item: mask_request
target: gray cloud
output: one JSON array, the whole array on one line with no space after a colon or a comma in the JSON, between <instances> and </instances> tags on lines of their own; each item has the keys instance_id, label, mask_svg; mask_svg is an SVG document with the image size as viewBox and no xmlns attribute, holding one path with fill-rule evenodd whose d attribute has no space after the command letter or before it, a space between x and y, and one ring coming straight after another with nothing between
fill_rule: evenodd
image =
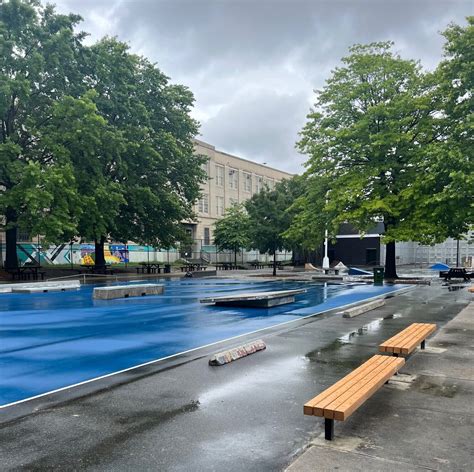
<instances>
[{"instance_id":1,"label":"gray cloud","mask_svg":"<svg viewBox=\"0 0 474 472\"><path fill-rule=\"evenodd\" d=\"M92 41L106 34L113 35L130 44L132 50L158 63L159 67L176 82L188 85L197 97L194 116L202 122L201 138L222 150L293 172L299 172L304 158L296 153L294 145L313 99L312 90L322 87L326 79L351 44L385 40L395 40L395 49L408 58L420 59L426 68L433 69L441 58L443 39L438 33L450 22L463 23L466 16L474 13L472 1L454 0L351 0L314 1L292 0L114 0L58 0L59 11L75 11L84 17L83 29L90 32Z\"/></svg>"}]
</instances>

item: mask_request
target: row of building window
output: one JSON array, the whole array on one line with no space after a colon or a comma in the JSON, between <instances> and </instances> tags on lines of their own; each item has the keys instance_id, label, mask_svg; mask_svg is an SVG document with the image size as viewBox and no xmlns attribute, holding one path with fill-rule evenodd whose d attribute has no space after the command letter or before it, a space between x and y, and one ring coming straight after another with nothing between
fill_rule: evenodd
<instances>
[{"instance_id":1,"label":"row of building window","mask_svg":"<svg viewBox=\"0 0 474 472\"><path fill-rule=\"evenodd\" d=\"M228 188L238 190L239 186L239 169L229 168L227 178ZM274 188L274 180L265 178L261 176L255 175L255 192L260 192L266 184L270 190ZM216 164L215 167L216 171L215 176L215 182L217 187L224 187L225 183L225 166ZM252 183L253 177L251 173L243 171L243 181L244 191L251 193L252 191ZM203 168L209 176L209 161L203 164Z\"/></svg>"},{"instance_id":2,"label":"row of building window","mask_svg":"<svg viewBox=\"0 0 474 472\"><path fill-rule=\"evenodd\" d=\"M209 214L209 194L202 194L198 202L198 210L200 213ZM216 196L216 212L217 216L223 216L225 211L225 204L224 197L220 196ZM230 206L238 203L238 200L234 198L229 199Z\"/></svg>"}]
</instances>

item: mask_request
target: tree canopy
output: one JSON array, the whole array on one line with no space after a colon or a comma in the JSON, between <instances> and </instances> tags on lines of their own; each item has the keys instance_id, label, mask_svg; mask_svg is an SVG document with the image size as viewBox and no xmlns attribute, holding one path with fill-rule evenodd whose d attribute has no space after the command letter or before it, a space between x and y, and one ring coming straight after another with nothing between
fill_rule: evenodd
<instances>
[{"instance_id":1,"label":"tree canopy","mask_svg":"<svg viewBox=\"0 0 474 472\"><path fill-rule=\"evenodd\" d=\"M82 50L83 33L75 33L74 29L81 17L75 15L58 15L52 6L43 7L36 1L11 0L0 4L0 210L4 214L7 240L6 266L16 266L16 234L19 227L25 228L33 232L41 232L49 238L67 239L74 232L75 222L70 206L78 202L70 191L74 181L71 164L61 156L52 154L51 136L45 138L46 126L51 119L53 104L65 94L75 95L82 86L78 63Z\"/></svg>"},{"instance_id":2,"label":"tree canopy","mask_svg":"<svg viewBox=\"0 0 474 472\"><path fill-rule=\"evenodd\" d=\"M242 248L247 248L250 242L249 235L249 218L244 206L241 204L235 204L226 209L224 217L220 219L215 223L214 234L214 244L218 246L219 250L229 250L234 252L234 263L237 264L237 254Z\"/></svg>"},{"instance_id":3,"label":"tree canopy","mask_svg":"<svg viewBox=\"0 0 474 472\"><path fill-rule=\"evenodd\" d=\"M184 86L174 84L153 64L145 58L130 53L128 46L114 38L105 38L90 46L83 45L84 33L75 33L75 28L81 19L78 15L58 15L52 6L43 7L38 1L12 0L0 5L0 207L4 215L7 235L7 266L16 266L16 232L20 227L32 234L41 234L53 242L63 242L75 236L95 241L99 263L103 263L103 244L108 237L125 242L129 240L167 248L185 235L181 222L193 217L192 204L199 194L199 186L205 176L200 166L202 158L195 156L193 139L198 130L198 123L189 116L194 100L192 93Z\"/></svg>"},{"instance_id":4,"label":"tree canopy","mask_svg":"<svg viewBox=\"0 0 474 472\"><path fill-rule=\"evenodd\" d=\"M463 236L474 222L474 164L473 160L474 148L474 94L474 74L473 70L474 56L474 16L467 18L467 26L451 24L443 34L446 39L444 47L445 57L438 67L436 73L437 93L439 97L439 107L441 138L427 149L426 159L419 171L419 181L415 187L417 194L426 197L417 208L417 213L422 213L431 220L433 231L432 242L439 242L448 237L459 238Z\"/></svg>"},{"instance_id":5,"label":"tree canopy","mask_svg":"<svg viewBox=\"0 0 474 472\"><path fill-rule=\"evenodd\" d=\"M263 253L268 253L274 256L273 275L276 275L276 252L284 250L291 250L294 244L293 241L285 236L285 232L289 229L293 219L293 213L290 209L294 200L300 196L304 188L302 177L295 176L294 178L277 183L272 191L266 187L260 192L252 196L245 204L249 218L249 229L250 247L257 249Z\"/></svg>"},{"instance_id":6,"label":"tree canopy","mask_svg":"<svg viewBox=\"0 0 474 472\"><path fill-rule=\"evenodd\" d=\"M342 59L343 65L335 69L323 89L318 91L315 105L301 134L298 149L310 157L307 163L308 191L294 206L297 211L293 233L305 239L302 224L315 215L315 210L322 209L321 215L313 225L317 234L321 235L327 225L331 235L335 235L341 222L350 222L363 233L378 220L383 221L385 226L384 241L387 245L386 258L386 277L396 277L395 258L395 241L409 241L433 242L451 235L453 228L447 229L434 214L435 200L426 183L431 179L438 183L439 171L434 164L432 155L441 152L438 146L447 133L439 113L441 102L436 73L424 73L417 62L404 59L392 51L392 42L366 44L350 47L350 55ZM457 190L468 192L468 187Z\"/></svg>"}]
</instances>

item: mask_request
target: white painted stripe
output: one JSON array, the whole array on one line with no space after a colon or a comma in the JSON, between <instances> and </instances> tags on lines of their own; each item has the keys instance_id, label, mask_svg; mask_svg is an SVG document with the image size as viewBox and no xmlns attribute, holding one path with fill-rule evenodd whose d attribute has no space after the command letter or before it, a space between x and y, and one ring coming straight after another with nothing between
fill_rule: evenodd
<instances>
[{"instance_id":1,"label":"white painted stripe","mask_svg":"<svg viewBox=\"0 0 474 472\"><path fill-rule=\"evenodd\" d=\"M406 287L362 300L357 301L339 307L335 307L317 312L311 314L303 317L260 329L218 341L168 356L150 361L118 371L104 375L50 391L31 397L0 406L0 410L29 401L77 387L103 379L149 365L160 362L201 349L207 348L217 344L226 342L246 336L293 323L334 310L346 308L350 306L384 297L391 294L398 293L416 288L416 284L415 286Z\"/></svg>"},{"instance_id":2,"label":"white painted stripe","mask_svg":"<svg viewBox=\"0 0 474 472\"><path fill-rule=\"evenodd\" d=\"M348 235L336 235L336 239L343 239L356 238L360 239L369 238L379 238L382 236L379 234L367 234L363 235L359 234L350 234Z\"/></svg>"}]
</instances>

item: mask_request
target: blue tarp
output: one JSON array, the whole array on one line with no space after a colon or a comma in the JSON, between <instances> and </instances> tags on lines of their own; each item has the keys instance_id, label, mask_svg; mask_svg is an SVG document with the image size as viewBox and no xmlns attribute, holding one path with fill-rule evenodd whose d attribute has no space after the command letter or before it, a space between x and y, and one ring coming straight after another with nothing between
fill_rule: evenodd
<instances>
[{"instance_id":1,"label":"blue tarp","mask_svg":"<svg viewBox=\"0 0 474 472\"><path fill-rule=\"evenodd\" d=\"M430 269L440 271L448 270L451 268L447 265L442 263L436 263L430 267Z\"/></svg>"},{"instance_id":2,"label":"blue tarp","mask_svg":"<svg viewBox=\"0 0 474 472\"><path fill-rule=\"evenodd\" d=\"M350 267L352 268L349 268L348 275L373 275L373 273L365 270L354 267Z\"/></svg>"}]
</instances>

